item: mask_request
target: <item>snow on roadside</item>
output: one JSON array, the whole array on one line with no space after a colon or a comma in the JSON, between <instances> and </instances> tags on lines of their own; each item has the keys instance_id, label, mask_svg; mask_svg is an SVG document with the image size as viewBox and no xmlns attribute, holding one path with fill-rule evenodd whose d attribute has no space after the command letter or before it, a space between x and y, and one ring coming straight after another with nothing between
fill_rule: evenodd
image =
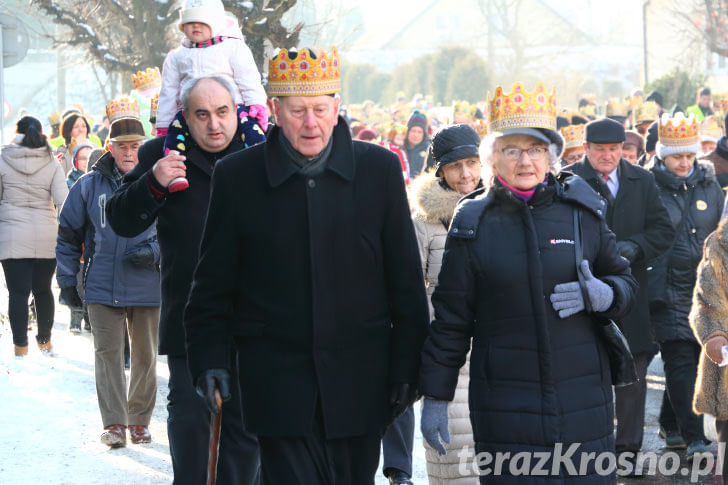
<instances>
[{"instance_id":1,"label":"snow on roadside","mask_svg":"<svg viewBox=\"0 0 728 485\"><path fill-rule=\"evenodd\" d=\"M143 485L172 483L172 471L166 429L166 395L168 372L165 359L160 357L157 365L158 379L157 399L150 428L153 439L151 444L135 445L128 442L126 448L112 450L99 442L102 426L95 393L93 340L89 331L78 336L68 333L69 312L67 308L57 304L52 339L56 357L47 357L41 354L35 343L36 326L29 334L29 355L22 359L14 359L10 325L5 317L0 324L0 460L0 485L25 485L30 483L57 484ZM0 314L7 316L7 292L4 286L4 277L0 271Z\"/></svg>"}]
</instances>

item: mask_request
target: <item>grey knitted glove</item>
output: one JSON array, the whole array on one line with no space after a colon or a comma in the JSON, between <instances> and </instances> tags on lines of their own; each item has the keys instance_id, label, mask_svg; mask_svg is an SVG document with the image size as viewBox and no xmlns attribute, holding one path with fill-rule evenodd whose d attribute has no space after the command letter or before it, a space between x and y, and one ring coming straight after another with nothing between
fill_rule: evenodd
<instances>
[{"instance_id":1,"label":"grey knitted glove","mask_svg":"<svg viewBox=\"0 0 728 485\"><path fill-rule=\"evenodd\" d=\"M445 455L446 451L439 438L446 443L450 443L450 437L448 429L448 412L447 414L448 401L437 400L425 397L421 415L421 431L423 436L427 443L441 455Z\"/></svg>"},{"instance_id":2,"label":"grey knitted glove","mask_svg":"<svg viewBox=\"0 0 728 485\"><path fill-rule=\"evenodd\" d=\"M550 297L554 310L559 313L560 318L566 318L577 313L585 308L581 289L578 281L555 285L554 292ZM585 280L585 283L593 311L600 312L607 310L611 305L614 297L612 288L607 284L596 278L592 274L590 270L588 260L583 260L579 268Z\"/></svg>"}]
</instances>

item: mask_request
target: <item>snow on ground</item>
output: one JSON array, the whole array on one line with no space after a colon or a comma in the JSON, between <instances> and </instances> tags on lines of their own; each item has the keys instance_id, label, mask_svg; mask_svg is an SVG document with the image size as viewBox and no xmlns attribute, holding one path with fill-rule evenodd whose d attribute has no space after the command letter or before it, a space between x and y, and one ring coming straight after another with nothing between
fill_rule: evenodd
<instances>
[{"instance_id":1,"label":"snow on ground","mask_svg":"<svg viewBox=\"0 0 728 485\"><path fill-rule=\"evenodd\" d=\"M52 339L56 357L47 357L41 354L34 340L36 328L29 332L29 356L19 360L14 358L10 327L7 318L7 290L0 270L0 485L42 484L47 485L120 485L171 484L172 472L166 428L166 402L168 371L165 358L159 357L157 366L158 382L157 401L150 426L153 442L136 446L128 440L127 447L112 450L99 442L102 425L96 398L94 375L93 338L88 331L79 336L68 333L69 310L57 304ZM413 458L415 484L427 484L424 453L419 426L419 404ZM379 470L376 481L377 485L388 483ZM56 297L59 289L54 286Z\"/></svg>"}]
</instances>

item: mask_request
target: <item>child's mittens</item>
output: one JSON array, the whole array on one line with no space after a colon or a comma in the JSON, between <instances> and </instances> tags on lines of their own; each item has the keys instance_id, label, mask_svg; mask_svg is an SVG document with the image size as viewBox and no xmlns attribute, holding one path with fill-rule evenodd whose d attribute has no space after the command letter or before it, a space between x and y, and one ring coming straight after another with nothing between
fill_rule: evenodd
<instances>
[{"instance_id":1,"label":"child's mittens","mask_svg":"<svg viewBox=\"0 0 728 485\"><path fill-rule=\"evenodd\" d=\"M169 128L157 128L156 135L158 137L166 137L168 129Z\"/></svg>"},{"instance_id":2,"label":"child's mittens","mask_svg":"<svg viewBox=\"0 0 728 485\"><path fill-rule=\"evenodd\" d=\"M249 109L249 116L257 120L258 124L263 128L267 128L268 124L268 117L267 108L262 105L251 105Z\"/></svg>"}]
</instances>

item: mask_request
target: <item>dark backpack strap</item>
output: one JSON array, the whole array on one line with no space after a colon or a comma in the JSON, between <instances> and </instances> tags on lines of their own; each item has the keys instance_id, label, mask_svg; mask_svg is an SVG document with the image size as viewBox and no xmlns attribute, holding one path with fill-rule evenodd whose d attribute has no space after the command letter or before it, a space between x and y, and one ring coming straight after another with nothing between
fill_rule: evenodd
<instances>
[{"instance_id":1,"label":"dark backpack strap","mask_svg":"<svg viewBox=\"0 0 728 485\"><path fill-rule=\"evenodd\" d=\"M583 259L581 212L579 208L575 207L573 209L574 238L575 258L576 270L579 283L582 293L586 313L592 313L592 308L584 278L580 270L580 266Z\"/></svg>"}]
</instances>

